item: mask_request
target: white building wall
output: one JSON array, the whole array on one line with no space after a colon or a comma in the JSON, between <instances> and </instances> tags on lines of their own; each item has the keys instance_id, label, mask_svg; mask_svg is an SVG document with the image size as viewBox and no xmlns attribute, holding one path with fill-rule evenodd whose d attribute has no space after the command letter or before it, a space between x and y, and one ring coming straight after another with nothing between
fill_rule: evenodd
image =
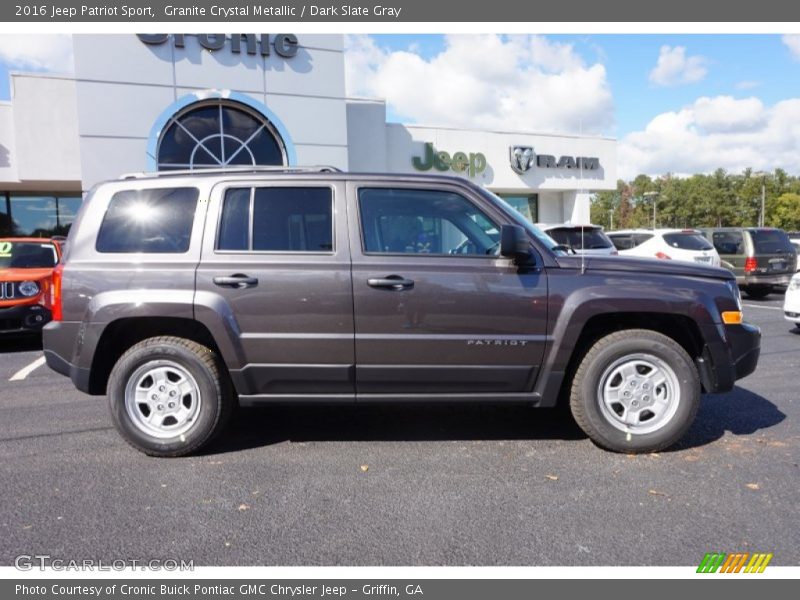
<instances>
[{"instance_id":1,"label":"white building wall","mask_svg":"<svg viewBox=\"0 0 800 600\"><path fill-rule=\"evenodd\" d=\"M155 165L154 157L148 157L147 150L152 128L164 111L181 98L209 90L239 93L264 106L275 115L288 133L287 145L293 145L298 164L329 164L344 169L348 169L348 137L344 79L343 39L341 35L300 34L297 56L282 59L273 50L269 56L231 53L228 46L214 53L203 49L194 35L185 35L185 48L175 48L172 39L160 45L146 45L134 35L91 35L73 35L77 108L77 121L83 189L100 180L115 178L124 172L149 170Z\"/></svg>"},{"instance_id":2,"label":"white building wall","mask_svg":"<svg viewBox=\"0 0 800 600\"><path fill-rule=\"evenodd\" d=\"M6 173L20 183L8 187L20 189L32 188L56 190L63 189L65 182L74 182L80 180L80 167L76 110L75 84L69 79L53 76L13 74L11 84L13 108L5 112L7 120L13 114L12 123L3 123L0 143L7 145L10 139L14 150L9 156L14 170Z\"/></svg>"},{"instance_id":3,"label":"white building wall","mask_svg":"<svg viewBox=\"0 0 800 600\"><path fill-rule=\"evenodd\" d=\"M16 149L14 129L14 122L13 105L9 102L4 102L0 104L0 181L7 182L14 181L18 181L17 170Z\"/></svg>"}]
</instances>

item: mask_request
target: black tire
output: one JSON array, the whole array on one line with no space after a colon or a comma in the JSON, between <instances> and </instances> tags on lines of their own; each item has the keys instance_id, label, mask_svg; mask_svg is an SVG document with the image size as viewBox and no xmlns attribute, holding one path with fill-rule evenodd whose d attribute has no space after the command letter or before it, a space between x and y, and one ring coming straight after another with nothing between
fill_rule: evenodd
<instances>
[{"instance_id":1,"label":"black tire","mask_svg":"<svg viewBox=\"0 0 800 600\"><path fill-rule=\"evenodd\" d=\"M771 286L748 286L743 288L745 292L750 298L757 299L762 299L769 295L773 291Z\"/></svg>"},{"instance_id":2,"label":"black tire","mask_svg":"<svg viewBox=\"0 0 800 600\"><path fill-rule=\"evenodd\" d=\"M615 332L600 339L593 345L580 362L572 381L570 399L572 414L580 428L600 447L617 452L632 453L654 452L671 446L684 436L694 420L699 407L701 388L698 372L692 360L683 347L669 337L651 330L633 329ZM664 422L657 430L646 432L646 424L637 426L642 428L642 433L632 430L624 431L618 427L628 427L618 422L616 427L612 422L611 409L603 409L600 388L605 376L611 382L611 375L606 375L607 370L624 362L627 356L633 359L636 355L653 357L672 370L672 388L679 390L678 402L673 414L669 418L669 409L664 411ZM652 403L650 396L642 396ZM638 409L646 412L645 408Z\"/></svg>"},{"instance_id":3,"label":"black tire","mask_svg":"<svg viewBox=\"0 0 800 600\"><path fill-rule=\"evenodd\" d=\"M197 451L210 443L225 427L237 403L229 378L216 354L203 345L183 338L166 336L150 338L139 342L126 351L113 367L108 383L108 395L111 414L117 430L130 445L150 456L165 457L185 456ZM179 435L172 435L168 432L160 436L151 435L137 424L126 404L126 388L133 377L143 369L163 363L177 365L186 371L194 380L199 397L197 412L186 426L190 428Z\"/></svg>"}]
</instances>

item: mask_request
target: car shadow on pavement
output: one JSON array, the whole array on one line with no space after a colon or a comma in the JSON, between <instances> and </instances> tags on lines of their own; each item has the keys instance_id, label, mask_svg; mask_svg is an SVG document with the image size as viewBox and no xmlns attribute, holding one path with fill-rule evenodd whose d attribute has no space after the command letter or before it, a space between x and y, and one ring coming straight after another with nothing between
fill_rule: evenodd
<instances>
[{"instance_id":1,"label":"car shadow on pavement","mask_svg":"<svg viewBox=\"0 0 800 600\"><path fill-rule=\"evenodd\" d=\"M5 353L12 353L38 351L42 351L42 338L40 334L34 335L29 334L25 335L12 336L0 338L0 354Z\"/></svg>"},{"instance_id":2,"label":"car shadow on pavement","mask_svg":"<svg viewBox=\"0 0 800 600\"><path fill-rule=\"evenodd\" d=\"M521 405L478 405L460 404L416 405L390 404L367 406L276 406L240 409L224 436L207 450L209 454L231 452L289 441L419 441L543 439L574 440L586 438L567 412L557 409L536 409Z\"/></svg>"},{"instance_id":3,"label":"car shadow on pavement","mask_svg":"<svg viewBox=\"0 0 800 600\"><path fill-rule=\"evenodd\" d=\"M365 406L271 406L239 409L227 433L202 454L218 454L266 446L287 441L434 441L467 440L579 440L587 438L576 425L568 411L561 409L535 409L521 405L490 405L444 404L423 406L410 404ZM737 435L749 435L782 422L787 417L768 399L738 386L729 394L704 396L695 422L684 439L667 451L679 451L709 444L719 439L728 431Z\"/></svg>"},{"instance_id":4,"label":"car shadow on pavement","mask_svg":"<svg viewBox=\"0 0 800 600\"><path fill-rule=\"evenodd\" d=\"M703 396L696 420L685 437L668 451L677 451L709 444L721 438L727 431L737 435L750 435L781 423L787 417L774 403L762 396L737 386L732 392L725 394Z\"/></svg>"}]
</instances>

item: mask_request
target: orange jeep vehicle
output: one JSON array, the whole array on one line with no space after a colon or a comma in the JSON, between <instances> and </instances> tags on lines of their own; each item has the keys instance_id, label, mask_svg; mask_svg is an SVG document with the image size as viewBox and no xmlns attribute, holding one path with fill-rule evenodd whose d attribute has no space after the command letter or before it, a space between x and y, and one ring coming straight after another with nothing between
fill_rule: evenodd
<instances>
[{"instance_id":1,"label":"orange jeep vehicle","mask_svg":"<svg viewBox=\"0 0 800 600\"><path fill-rule=\"evenodd\" d=\"M0 335L38 331L51 320L51 303L50 292L53 269L60 261L62 250L60 241L39 238L0 238Z\"/></svg>"}]
</instances>

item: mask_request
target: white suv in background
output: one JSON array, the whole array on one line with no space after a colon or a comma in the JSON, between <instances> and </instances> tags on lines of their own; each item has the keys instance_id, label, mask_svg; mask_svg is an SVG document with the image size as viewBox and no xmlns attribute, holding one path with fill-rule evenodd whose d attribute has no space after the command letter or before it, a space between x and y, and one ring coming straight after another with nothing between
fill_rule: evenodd
<instances>
[{"instance_id":1,"label":"white suv in background","mask_svg":"<svg viewBox=\"0 0 800 600\"><path fill-rule=\"evenodd\" d=\"M633 229L606 233L621 255L646 257L706 264L720 267L720 257L713 245L699 231L691 229Z\"/></svg>"}]
</instances>

